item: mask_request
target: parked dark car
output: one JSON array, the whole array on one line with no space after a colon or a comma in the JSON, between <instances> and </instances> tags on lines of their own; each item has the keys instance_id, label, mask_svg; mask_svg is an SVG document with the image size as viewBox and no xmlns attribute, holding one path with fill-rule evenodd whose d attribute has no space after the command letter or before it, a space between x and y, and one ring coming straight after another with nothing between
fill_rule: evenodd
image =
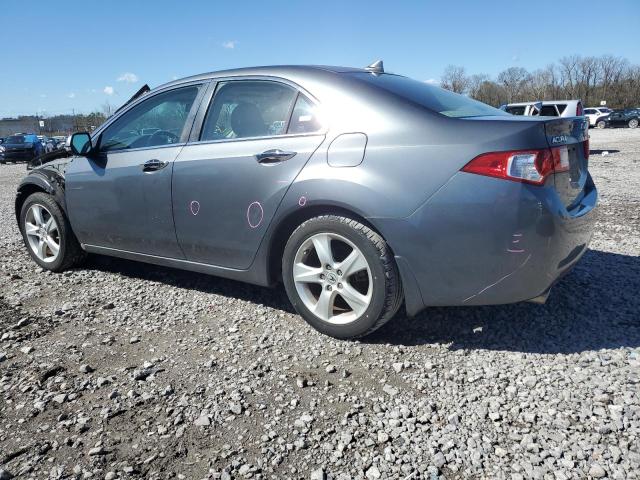
<instances>
[{"instance_id":1,"label":"parked dark car","mask_svg":"<svg viewBox=\"0 0 640 480\"><path fill-rule=\"evenodd\" d=\"M18 134L7 137L0 147L0 163L23 161L27 162L40 155L44 152L43 146L35 134Z\"/></svg>"},{"instance_id":2,"label":"parked dark car","mask_svg":"<svg viewBox=\"0 0 640 480\"><path fill-rule=\"evenodd\" d=\"M92 133L75 133L70 141L71 157L48 162L32 170L19 185L14 207L28 254L44 269L58 272L78 264L87 251L231 278L266 286L283 286L300 315L317 330L342 339L366 335L390 320L403 303L411 316L428 306L500 304L527 301L544 302L552 286L579 261L592 238L597 191L588 169L588 121L583 117L558 118L514 116L466 97L399 75L385 73L380 62L365 69L303 66L262 67L215 72L173 81L138 97ZM570 303L583 293L572 292Z\"/></svg>"},{"instance_id":3,"label":"parked dark car","mask_svg":"<svg viewBox=\"0 0 640 480\"><path fill-rule=\"evenodd\" d=\"M606 123L606 127L622 127L637 128L640 123L640 110L636 109L626 109L622 110L615 110L603 119Z\"/></svg>"}]
</instances>

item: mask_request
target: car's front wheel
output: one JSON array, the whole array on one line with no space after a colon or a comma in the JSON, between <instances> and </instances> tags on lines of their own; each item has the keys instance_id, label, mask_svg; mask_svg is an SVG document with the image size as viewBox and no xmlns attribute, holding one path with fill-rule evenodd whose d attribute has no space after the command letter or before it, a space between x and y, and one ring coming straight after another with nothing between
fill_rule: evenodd
<instances>
[{"instance_id":1,"label":"car's front wheel","mask_svg":"<svg viewBox=\"0 0 640 480\"><path fill-rule=\"evenodd\" d=\"M284 285L294 307L309 324L322 333L338 338L357 338L371 333L392 318L400 306L403 298L400 277L392 254L384 239L370 228L353 219L331 215L311 218L300 225L292 234L285 247L282 264Z\"/></svg>"},{"instance_id":2,"label":"car's front wheel","mask_svg":"<svg viewBox=\"0 0 640 480\"><path fill-rule=\"evenodd\" d=\"M637 128L639 123L638 119L631 119L628 123L629 128Z\"/></svg>"},{"instance_id":3,"label":"car's front wheel","mask_svg":"<svg viewBox=\"0 0 640 480\"><path fill-rule=\"evenodd\" d=\"M604 129L606 126L606 122L603 120L601 120L596 122L596 127L599 129Z\"/></svg>"},{"instance_id":4,"label":"car's front wheel","mask_svg":"<svg viewBox=\"0 0 640 480\"><path fill-rule=\"evenodd\" d=\"M57 272L70 268L80 262L85 255L71 229L69 222L59 206L51 196L45 193L38 192L28 196L21 208L20 219L20 227L27 250L34 261L43 268Z\"/></svg>"}]
</instances>

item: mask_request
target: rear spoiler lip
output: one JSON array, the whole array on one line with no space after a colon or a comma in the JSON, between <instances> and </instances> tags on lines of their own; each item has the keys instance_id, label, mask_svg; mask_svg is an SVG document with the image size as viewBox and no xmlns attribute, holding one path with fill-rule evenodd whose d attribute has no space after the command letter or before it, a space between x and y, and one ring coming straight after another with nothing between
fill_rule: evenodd
<instances>
[{"instance_id":1,"label":"rear spoiler lip","mask_svg":"<svg viewBox=\"0 0 640 480\"><path fill-rule=\"evenodd\" d=\"M150 86L149 88L148 84L144 84L133 96L117 109L115 110L114 115L120 111L135 100L151 91Z\"/></svg>"}]
</instances>

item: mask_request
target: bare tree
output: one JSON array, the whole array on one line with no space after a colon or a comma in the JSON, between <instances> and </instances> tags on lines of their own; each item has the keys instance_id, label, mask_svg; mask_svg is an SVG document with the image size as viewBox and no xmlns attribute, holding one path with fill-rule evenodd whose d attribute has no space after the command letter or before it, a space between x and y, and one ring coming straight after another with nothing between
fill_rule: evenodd
<instances>
[{"instance_id":1,"label":"bare tree","mask_svg":"<svg viewBox=\"0 0 640 480\"><path fill-rule=\"evenodd\" d=\"M526 69L519 67L511 67L499 74L497 79L499 84L504 88L508 102L523 101L525 96L524 92L530 76Z\"/></svg>"},{"instance_id":2,"label":"bare tree","mask_svg":"<svg viewBox=\"0 0 640 480\"><path fill-rule=\"evenodd\" d=\"M466 93L469 86L469 79L466 75L465 68L460 66L449 65L445 69L441 78L441 87L459 94Z\"/></svg>"}]
</instances>

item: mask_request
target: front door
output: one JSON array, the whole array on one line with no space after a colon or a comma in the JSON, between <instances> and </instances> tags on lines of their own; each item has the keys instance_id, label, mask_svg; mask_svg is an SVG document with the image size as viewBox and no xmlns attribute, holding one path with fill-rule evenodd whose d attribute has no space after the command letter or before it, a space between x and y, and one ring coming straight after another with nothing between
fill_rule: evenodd
<instances>
[{"instance_id":1,"label":"front door","mask_svg":"<svg viewBox=\"0 0 640 480\"><path fill-rule=\"evenodd\" d=\"M66 171L66 198L71 224L80 242L89 245L173 258L184 258L177 242L172 214L171 185L173 162L183 147L191 127L200 85L192 85L159 93L142 101L115 120L100 135L98 141L98 154L91 158L75 157Z\"/></svg>"},{"instance_id":2,"label":"front door","mask_svg":"<svg viewBox=\"0 0 640 480\"><path fill-rule=\"evenodd\" d=\"M244 270L250 266L266 230L288 188L313 153L323 141L324 135L313 102L290 86L275 81L237 80L219 84L197 140L181 151L174 165L173 194L174 217L179 241L186 258L191 261Z\"/></svg>"}]
</instances>

